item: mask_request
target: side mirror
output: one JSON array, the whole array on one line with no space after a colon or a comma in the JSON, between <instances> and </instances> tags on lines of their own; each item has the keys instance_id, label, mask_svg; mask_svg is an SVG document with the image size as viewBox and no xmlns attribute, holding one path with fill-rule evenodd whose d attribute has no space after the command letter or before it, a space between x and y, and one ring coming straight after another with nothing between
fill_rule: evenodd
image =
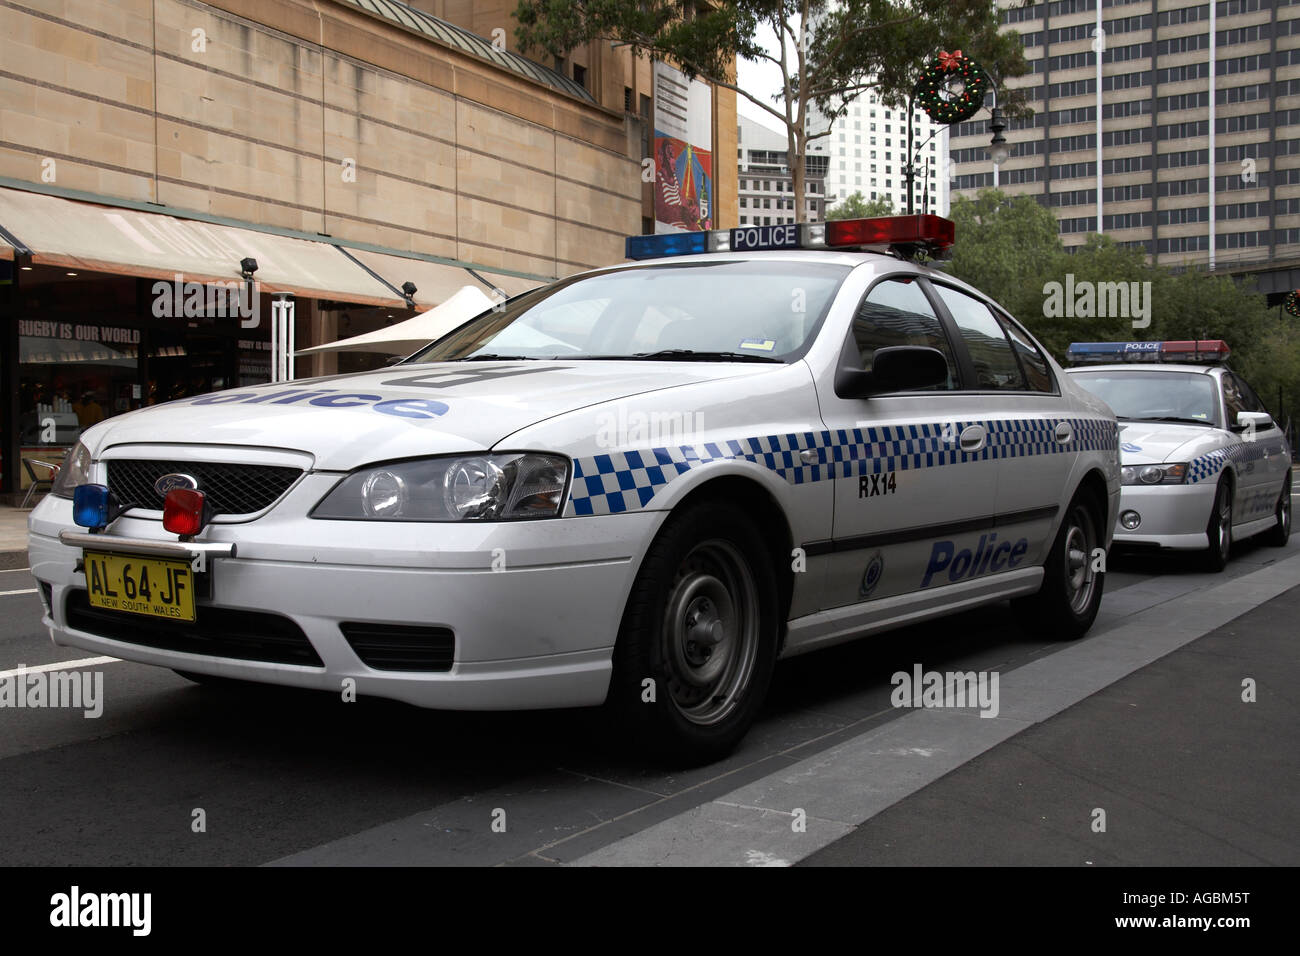
<instances>
[{"instance_id":1,"label":"side mirror","mask_svg":"<svg viewBox=\"0 0 1300 956\"><path fill-rule=\"evenodd\" d=\"M837 370L834 385L836 395L842 398L865 398L878 394L930 387L944 383L948 376L948 364L942 353L935 348L918 346L898 346L878 349L874 354L872 367L869 371L844 367Z\"/></svg>"},{"instance_id":2,"label":"side mirror","mask_svg":"<svg viewBox=\"0 0 1300 956\"><path fill-rule=\"evenodd\" d=\"M1255 412L1243 411L1237 413L1236 422L1233 430L1251 432L1266 430L1276 426L1269 414L1264 412Z\"/></svg>"}]
</instances>

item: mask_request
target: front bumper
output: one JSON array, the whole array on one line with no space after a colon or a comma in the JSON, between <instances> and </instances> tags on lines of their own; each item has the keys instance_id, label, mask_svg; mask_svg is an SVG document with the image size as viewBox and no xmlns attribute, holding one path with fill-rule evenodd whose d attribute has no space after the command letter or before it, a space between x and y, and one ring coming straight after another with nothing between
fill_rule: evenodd
<instances>
[{"instance_id":1,"label":"front bumper","mask_svg":"<svg viewBox=\"0 0 1300 956\"><path fill-rule=\"evenodd\" d=\"M1191 485L1127 485L1122 487L1114 537L1114 545L1156 546L1164 548L1186 550L1203 550L1209 546L1207 529L1217 489L1215 482ZM1131 510L1141 515L1141 525L1132 531L1124 529L1118 517Z\"/></svg>"},{"instance_id":2,"label":"front bumper","mask_svg":"<svg viewBox=\"0 0 1300 956\"><path fill-rule=\"evenodd\" d=\"M291 500L256 522L208 526L201 538L210 545L236 544L234 557L208 557L212 594L196 602L200 619L205 607L278 614L301 629L322 666L250 660L134 643L118 628L112 637L68 625L69 599L80 605L85 575L75 569L82 549L59 541L59 532L73 531L70 502L48 496L31 517L28 551L33 575L49 588L51 608L44 620L55 643L133 661L217 676L341 692L346 678L355 681L356 692L441 709L500 710L598 705L608 689L612 650L636 568L665 514L658 512L492 524L400 524L329 521L276 515L294 512ZM447 628L454 632L454 659L449 671L435 672L380 669L366 665L340 629L343 622ZM176 542L156 521L122 517L104 537ZM296 489L290 497L315 491Z\"/></svg>"}]
</instances>

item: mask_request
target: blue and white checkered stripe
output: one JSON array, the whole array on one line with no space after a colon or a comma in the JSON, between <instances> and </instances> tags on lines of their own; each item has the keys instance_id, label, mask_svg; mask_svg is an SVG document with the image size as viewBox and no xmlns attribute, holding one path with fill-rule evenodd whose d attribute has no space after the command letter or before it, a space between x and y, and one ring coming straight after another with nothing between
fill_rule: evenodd
<instances>
[{"instance_id":1,"label":"blue and white checkered stripe","mask_svg":"<svg viewBox=\"0 0 1300 956\"><path fill-rule=\"evenodd\" d=\"M1107 419L1008 419L995 421L935 423L792 433L689 445L616 452L575 459L569 513L582 516L616 513L645 508L657 492L678 476L704 464L724 460L745 460L767 467L792 484L886 472L966 464L977 461L1090 450L1115 450L1118 446L1117 424ZM974 423L984 426L989 435L984 448L974 453L961 452L957 442L962 431ZM1055 442L1055 428L1064 420L1075 430L1075 441L1066 446ZM804 451L815 452L815 460L803 461Z\"/></svg>"},{"instance_id":2,"label":"blue and white checkered stripe","mask_svg":"<svg viewBox=\"0 0 1300 956\"><path fill-rule=\"evenodd\" d=\"M1188 482L1193 484L1215 479L1224 468L1229 461L1238 464L1261 460L1266 457L1266 450L1261 442L1242 442L1209 452L1189 462L1189 473Z\"/></svg>"}]
</instances>

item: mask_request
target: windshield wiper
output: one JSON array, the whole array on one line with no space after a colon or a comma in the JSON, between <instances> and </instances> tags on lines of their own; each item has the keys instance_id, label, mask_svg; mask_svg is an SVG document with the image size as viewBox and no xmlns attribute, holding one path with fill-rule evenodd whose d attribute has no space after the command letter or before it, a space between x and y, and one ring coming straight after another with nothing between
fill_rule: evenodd
<instances>
[{"instance_id":1,"label":"windshield wiper","mask_svg":"<svg viewBox=\"0 0 1300 956\"><path fill-rule=\"evenodd\" d=\"M770 356L728 351L700 351L682 348L672 348L652 352L636 353L626 358L653 360L712 361L734 361L757 362L785 364L782 359Z\"/></svg>"},{"instance_id":2,"label":"windshield wiper","mask_svg":"<svg viewBox=\"0 0 1300 956\"><path fill-rule=\"evenodd\" d=\"M490 353L469 356L449 361L506 361L529 360L538 360L535 356L510 355Z\"/></svg>"},{"instance_id":3,"label":"windshield wiper","mask_svg":"<svg viewBox=\"0 0 1300 956\"><path fill-rule=\"evenodd\" d=\"M1123 421L1160 422L1181 423L1213 427L1213 422L1206 420L1192 418L1171 416L1162 416L1160 417L1140 417L1136 418L1124 417L1119 418Z\"/></svg>"}]
</instances>

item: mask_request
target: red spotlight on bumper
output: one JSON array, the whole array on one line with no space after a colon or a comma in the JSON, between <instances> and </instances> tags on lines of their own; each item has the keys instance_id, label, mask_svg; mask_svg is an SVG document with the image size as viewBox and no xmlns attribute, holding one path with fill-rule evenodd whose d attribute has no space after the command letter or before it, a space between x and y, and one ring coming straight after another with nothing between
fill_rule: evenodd
<instances>
[{"instance_id":1,"label":"red spotlight on bumper","mask_svg":"<svg viewBox=\"0 0 1300 956\"><path fill-rule=\"evenodd\" d=\"M190 537L199 533L212 518L212 509L204 493L195 489L171 489L164 498L163 525L165 530L183 537Z\"/></svg>"}]
</instances>

